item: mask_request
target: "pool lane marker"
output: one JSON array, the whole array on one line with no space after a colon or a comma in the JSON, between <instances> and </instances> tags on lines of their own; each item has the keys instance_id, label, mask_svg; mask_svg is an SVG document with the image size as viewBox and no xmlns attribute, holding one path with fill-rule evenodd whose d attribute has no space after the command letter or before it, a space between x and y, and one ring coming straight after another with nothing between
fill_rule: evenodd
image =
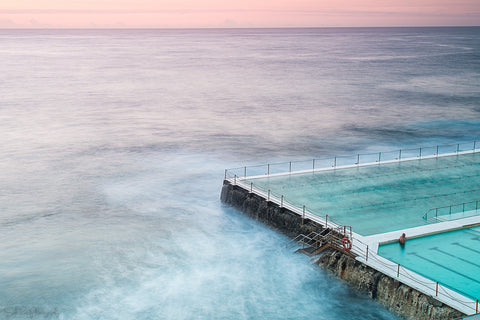
<instances>
[{"instance_id":1,"label":"pool lane marker","mask_svg":"<svg viewBox=\"0 0 480 320\"><path fill-rule=\"evenodd\" d=\"M478 280L461 273L455 270L448 267L442 265L434 261L417 254L418 253L413 252L412 253L408 253L408 254L417 256L419 258L438 266L445 269L449 271L457 274L464 277L465 278L477 283L480 284L480 280L479 282Z\"/></svg>"},{"instance_id":2,"label":"pool lane marker","mask_svg":"<svg viewBox=\"0 0 480 320\"><path fill-rule=\"evenodd\" d=\"M457 242L455 242L451 244L456 245L466 249L470 250L479 254L480 254L480 251L478 250L476 250L472 248L461 244Z\"/></svg>"},{"instance_id":3,"label":"pool lane marker","mask_svg":"<svg viewBox=\"0 0 480 320\"><path fill-rule=\"evenodd\" d=\"M430 249L433 250L435 250L439 252L444 254L462 261L468 264L474 265L475 266L479 268L480 268L480 264L477 264L468 260L455 255L448 252L442 250L437 247L434 247Z\"/></svg>"}]
</instances>

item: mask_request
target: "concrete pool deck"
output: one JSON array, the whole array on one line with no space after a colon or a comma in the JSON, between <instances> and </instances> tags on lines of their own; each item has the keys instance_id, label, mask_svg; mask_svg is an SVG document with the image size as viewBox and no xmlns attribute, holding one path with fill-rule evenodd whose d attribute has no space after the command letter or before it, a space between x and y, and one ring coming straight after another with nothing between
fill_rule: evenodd
<instances>
[{"instance_id":1,"label":"concrete pool deck","mask_svg":"<svg viewBox=\"0 0 480 320\"><path fill-rule=\"evenodd\" d=\"M357 252L359 255L356 259L377 270L419 291L429 295L450 306L466 314L473 314L479 311L478 301L473 300L449 288L442 286L441 284L437 286L437 282L416 273L383 257L378 254L379 245L393 242L397 242L399 237L402 233L406 233L408 239L451 231L469 227L471 226L480 225L480 216L475 216L457 220L438 223L369 236L364 236L353 233L353 241L359 241L361 244ZM360 248L368 246L368 255L365 252Z\"/></svg>"},{"instance_id":2,"label":"concrete pool deck","mask_svg":"<svg viewBox=\"0 0 480 320\"><path fill-rule=\"evenodd\" d=\"M391 242L397 242L399 237L403 233L405 233L408 239L454 230L480 224L480 212L479 215L450 221L441 222L410 228L380 234L365 236L357 235L358 239L373 246L376 244L383 244Z\"/></svg>"}]
</instances>

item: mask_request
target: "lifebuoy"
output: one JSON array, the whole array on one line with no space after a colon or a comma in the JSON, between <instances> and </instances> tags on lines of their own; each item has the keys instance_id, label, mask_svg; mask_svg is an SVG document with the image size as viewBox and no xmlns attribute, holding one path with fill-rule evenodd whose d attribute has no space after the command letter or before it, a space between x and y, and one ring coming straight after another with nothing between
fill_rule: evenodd
<instances>
[{"instance_id":1,"label":"lifebuoy","mask_svg":"<svg viewBox=\"0 0 480 320\"><path fill-rule=\"evenodd\" d=\"M351 251L352 246L351 241L347 238L343 238L342 243L343 246L345 250L349 251L350 249Z\"/></svg>"}]
</instances>

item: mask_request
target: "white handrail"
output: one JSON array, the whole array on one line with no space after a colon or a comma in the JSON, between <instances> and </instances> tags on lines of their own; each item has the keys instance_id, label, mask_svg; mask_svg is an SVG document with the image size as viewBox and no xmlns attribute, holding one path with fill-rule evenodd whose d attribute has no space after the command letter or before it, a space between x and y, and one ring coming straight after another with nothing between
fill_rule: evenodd
<instances>
[{"instance_id":1,"label":"white handrail","mask_svg":"<svg viewBox=\"0 0 480 320\"><path fill-rule=\"evenodd\" d=\"M238 179L242 179L268 176L272 176L306 172L313 172L331 169L338 169L358 166L377 165L381 163L388 163L441 157L462 154L466 154L479 152L480 148L477 148L476 139L472 142L440 145L426 147L412 148L389 151L384 151L376 153L366 153L343 156L339 156L320 158L309 160L291 161L258 165L247 166L225 169L225 179L232 178L236 175ZM251 170L257 168L263 168L262 174L248 175ZM272 166L285 166L282 170L276 173L272 173ZM349 158L352 160L349 164L339 165L339 160ZM293 170L294 166L303 164L301 170ZM318 167L319 162L329 163L328 166ZM445 153L440 150L446 148L450 148ZM389 158L385 159L385 155L393 155ZM366 162L360 161L366 157ZM309 168L306 167L308 163Z\"/></svg>"}]
</instances>

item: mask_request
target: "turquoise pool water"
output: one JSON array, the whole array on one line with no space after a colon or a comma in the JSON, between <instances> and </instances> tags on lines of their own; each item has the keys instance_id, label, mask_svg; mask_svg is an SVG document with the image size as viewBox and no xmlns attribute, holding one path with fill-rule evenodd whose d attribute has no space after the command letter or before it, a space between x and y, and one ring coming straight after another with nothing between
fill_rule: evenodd
<instances>
[{"instance_id":1,"label":"turquoise pool water","mask_svg":"<svg viewBox=\"0 0 480 320\"><path fill-rule=\"evenodd\" d=\"M480 299L480 226L474 227L411 239L408 239L403 249L398 243L393 243L379 246L378 254L413 271L456 291L474 299Z\"/></svg>"},{"instance_id":2,"label":"turquoise pool water","mask_svg":"<svg viewBox=\"0 0 480 320\"><path fill-rule=\"evenodd\" d=\"M428 209L480 199L480 153L473 153L427 159L406 161L384 164L278 176L270 176L246 180L247 184L253 182L254 186L265 191L269 190L278 197L284 195L286 201L299 206L305 205L310 210L322 216L326 214L340 223L352 226L354 231L363 235L369 235L393 231L422 225L426 223L422 218Z\"/></svg>"}]
</instances>

